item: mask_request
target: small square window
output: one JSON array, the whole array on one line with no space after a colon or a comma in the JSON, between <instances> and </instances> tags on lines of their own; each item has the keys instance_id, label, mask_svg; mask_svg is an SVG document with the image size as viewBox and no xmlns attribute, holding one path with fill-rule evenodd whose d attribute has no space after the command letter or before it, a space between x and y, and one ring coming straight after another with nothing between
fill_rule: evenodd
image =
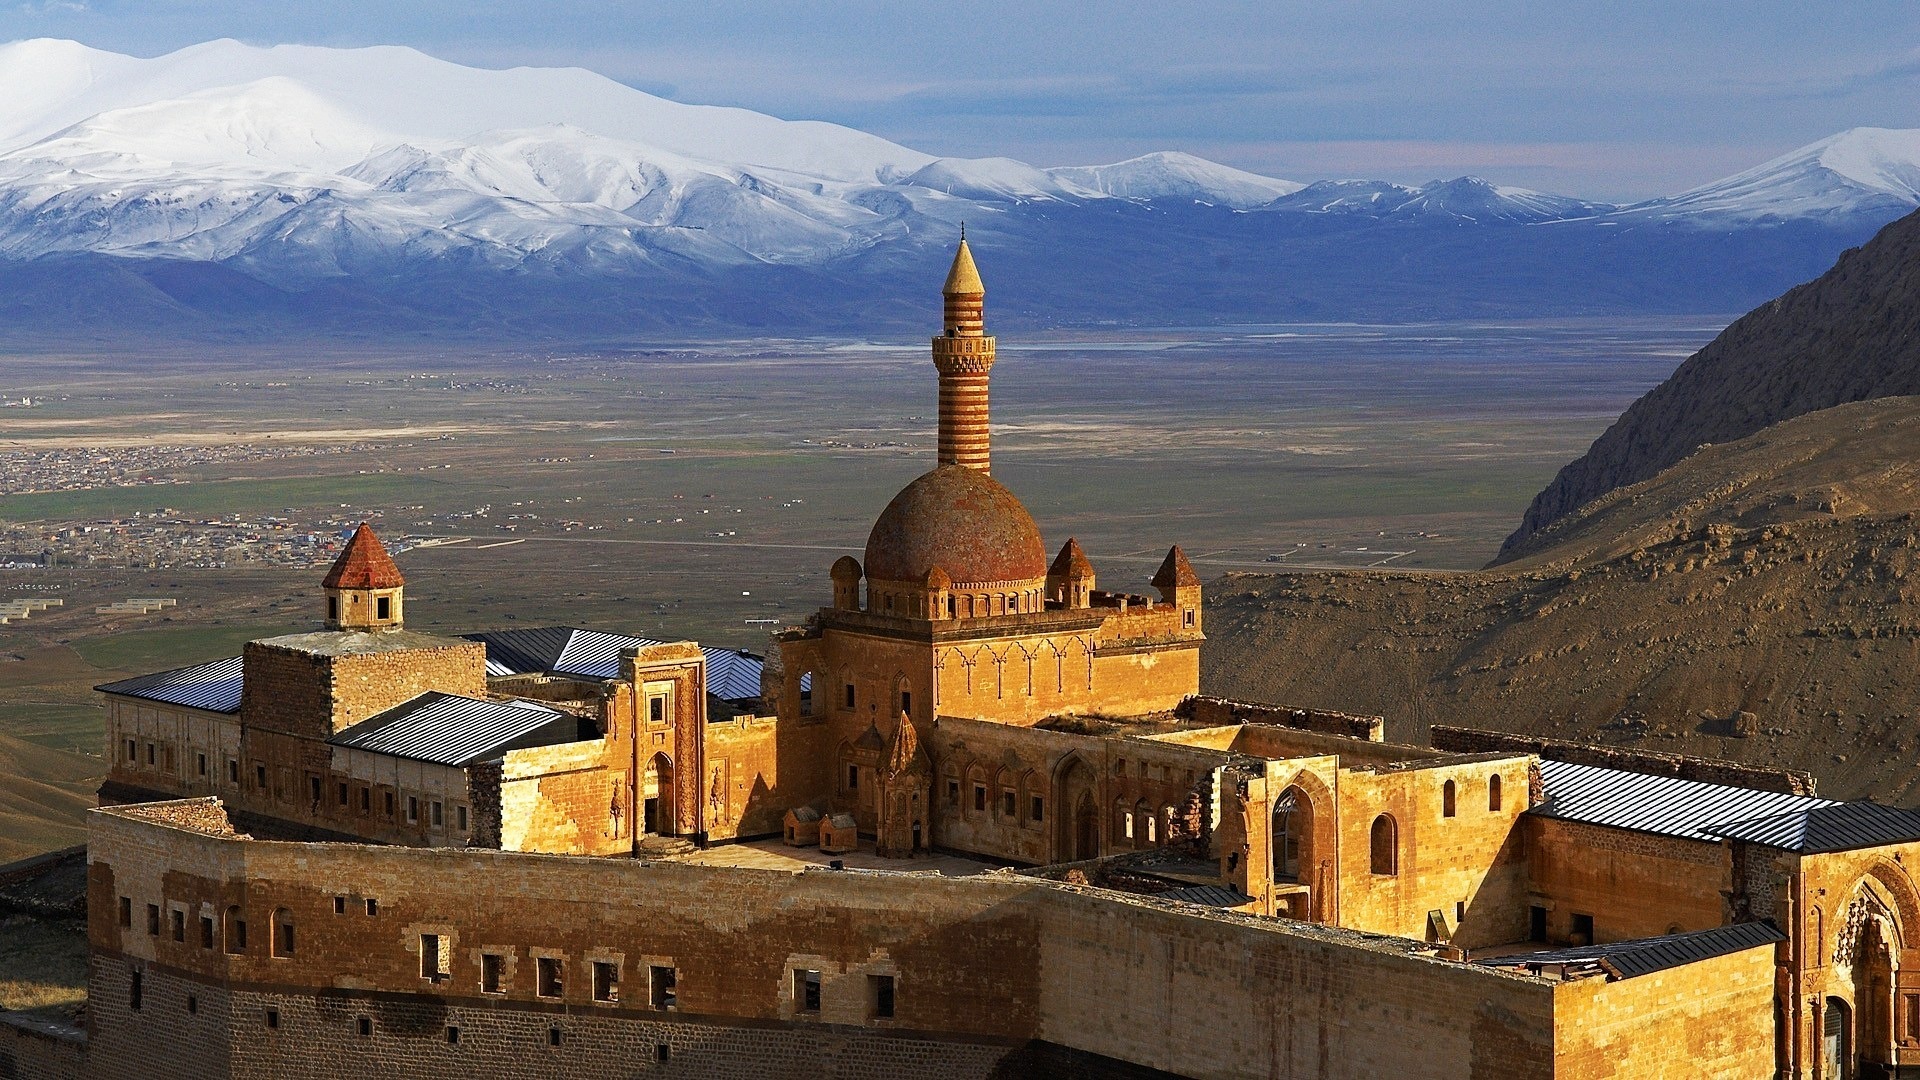
<instances>
[{"instance_id":1,"label":"small square window","mask_svg":"<svg viewBox=\"0 0 1920 1080\"><path fill-rule=\"evenodd\" d=\"M548 1045L551 1047L560 1047L563 1042L563 1033L561 1028L557 1026L549 1027L548 1038Z\"/></svg>"},{"instance_id":2,"label":"small square window","mask_svg":"<svg viewBox=\"0 0 1920 1080\"><path fill-rule=\"evenodd\" d=\"M795 1007L800 1012L816 1013L820 1011L822 974L819 970L809 969L795 969L793 975Z\"/></svg>"},{"instance_id":3,"label":"small square window","mask_svg":"<svg viewBox=\"0 0 1920 1080\"><path fill-rule=\"evenodd\" d=\"M137 762L137 741L133 739L128 739L126 743L126 757L129 762Z\"/></svg>"},{"instance_id":4,"label":"small square window","mask_svg":"<svg viewBox=\"0 0 1920 1080\"><path fill-rule=\"evenodd\" d=\"M208 764L206 754L197 752L196 757L197 775L204 777L208 772Z\"/></svg>"},{"instance_id":5,"label":"small square window","mask_svg":"<svg viewBox=\"0 0 1920 1080\"><path fill-rule=\"evenodd\" d=\"M1035 795L1030 798L1030 820L1037 822L1042 821L1044 816L1044 800L1042 796Z\"/></svg>"},{"instance_id":6,"label":"small square window","mask_svg":"<svg viewBox=\"0 0 1920 1080\"><path fill-rule=\"evenodd\" d=\"M323 786L321 778L313 775L308 776L310 801L316 809L321 801Z\"/></svg>"},{"instance_id":7,"label":"small square window","mask_svg":"<svg viewBox=\"0 0 1920 1080\"><path fill-rule=\"evenodd\" d=\"M436 800L431 803L431 822L433 826L437 828L443 826L443 806L442 802Z\"/></svg>"},{"instance_id":8,"label":"small square window","mask_svg":"<svg viewBox=\"0 0 1920 1080\"><path fill-rule=\"evenodd\" d=\"M131 928L132 923L132 914L131 901L129 897L121 896L119 900L119 926Z\"/></svg>"},{"instance_id":9,"label":"small square window","mask_svg":"<svg viewBox=\"0 0 1920 1080\"><path fill-rule=\"evenodd\" d=\"M671 1055L671 1049L669 1044L664 1043L656 1044L656 1061L660 1063L666 1063L670 1061Z\"/></svg>"},{"instance_id":10,"label":"small square window","mask_svg":"<svg viewBox=\"0 0 1920 1080\"><path fill-rule=\"evenodd\" d=\"M859 774L859 769L857 765L847 765L846 789L850 791L856 791L858 788Z\"/></svg>"},{"instance_id":11,"label":"small square window","mask_svg":"<svg viewBox=\"0 0 1920 1080\"><path fill-rule=\"evenodd\" d=\"M391 619L392 602L390 597L383 596L376 599L376 619L383 621Z\"/></svg>"},{"instance_id":12,"label":"small square window","mask_svg":"<svg viewBox=\"0 0 1920 1080\"><path fill-rule=\"evenodd\" d=\"M348 806L349 802L349 786L347 782L343 781L338 781L336 788L336 802L338 806L343 808Z\"/></svg>"},{"instance_id":13,"label":"small square window","mask_svg":"<svg viewBox=\"0 0 1920 1080\"><path fill-rule=\"evenodd\" d=\"M236 786L240 784L239 777L239 764L237 760L231 759L227 759L227 775L229 784Z\"/></svg>"},{"instance_id":14,"label":"small square window","mask_svg":"<svg viewBox=\"0 0 1920 1080\"><path fill-rule=\"evenodd\" d=\"M1005 817L1013 817L1016 812L1016 793L1010 790L1003 792L1001 812Z\"/></svg>"},{"instance_id":15,"label":"small square window","mask_svg":"<svg viewBox=\"0 0 1920 1080\"><path fill-rule=\"evenodd\" d=\"M984 784L974 784L974 811L979 812L985 812L987 804L987 790Z\"/></svg>"},{"instance_id":16,"label":"small square window","mask_svg":"<svg viewBox=\"0 0 1920 1080\"><path fill-rule=\"evenodd\" d=\"M185 916L183 910L175 908L170 911L170 922L171 938L176 942L184 943L185 937Z\"/></svg>"},{"instance_id":17,"label":"small square window","mask_svg":"<svg viewBox=\"0 0 1920 1080\"><path fill-rule=\"evenodd\" d=\"M147 931L151 936L158 936L160 932L160 907L156 904L148 904L146 917Z\"/></svg>"},{"instance_id":18,"label":"small square window","mask_svg":"<svg viewBox=\"0 0 1920 1080\"><path fill-rule=\"evenodd\" d=\"M855 708L856 696L854 683L845 683L844 692L845 707L850 710Z\"/></svg>"},{"instance_id":19,"label":"small square window","mask_svg":"<svg viewBox=\"0 0 1920 1080\"><path fill-rule=\"evenodd\" d=\"M482 955L482 992L492 994L505 993L504 987L505 957L500 954L487 953Z\"/></svg>"},{"instance_id":20,"label":"small square window","mask_svg":"<svg viewBox=\"0 0 1920 1080\"><path fill-rule=\"evenodd\" d=\"M156 764L156 748L154 743L150 742L146 744L146 764L152 766Z\"/></svg>"},{"instance_id":21,"label":"small square window","mask_svg":"<svg viewBox=\"0 0 1920 1080\"><path fill-rule=\"evenodd\" d=\"M450 1025L446 1029L446 1040L449 1045L458 1045L460 1041L460 1029L458 1026Z\"/></svg>"},{"instance_id":22,"label":"small square window","mask_svg":"<svg viewBox=\"0 0 1920 1080\"><path fill-rule=\"evenodd\" d=\"M363 1037L370 1037L373 1033L373 1022L371 1017L362 1016L357 1019L357 1030L359 1035Z\"/></svg>"},{"instance_id":23,"label":"small square window","mask_svg":"<svg viewBox=\"0 0 1920 1080\"><path fill-rule=\"evenodd\" d=\"M198 1007L197 995L188 995L186 1002L187 1012L191 1015L197 1015Z\"/></svg>"},{"instance_id":24,"label":"small square window","mask_svg":"<svg viewBox=\"0 0 1920 1080\"><path fill-rule=\"evenodd\" d=\"M346 911L347 901L347 897L343 896L335 896L333 899L333 910L336 915L344 915Z\"/></svg>"},{"instance_id":25,"label":"small square window","mask_svg":"<svg viewBox=\"0 0 1920 1080\"><path fill-rule=\"evenodd\" d=\"M435 983L443 980L447 977L446 962L446 953L441 936L432 934L422 934L420 938L420 953L421 977Z\"/></svg>"},{"instance_id":26,"label":"small square window","mask_svg":"<svg viewBox=\"0 0 1920 1080\"><path fill-rule=\"evenodd\" d=\"M371 809L371 804L370 797L371 793L368 787L362 786L359 790L359 808L362 813L369 813Z\"/></svg>"},{"instance_id":27,"label":"small square window","mask_svg":"<svg viewBox=\"0 0 1920 1080\"><path fill-rule=\"evenodd\" d=\"M655 696L648 698L649 723L653 725L664 725L667 721L665 696Z\"/></svg>"},{"instance_id":28,"label":"small square window","mask_svg":"<svg viewBox=\"0 0 1920 1080\"><path fill-rule=\"evenodd\" d=\"M540 997L561 998L564 991L563 972L563 959L554 957L539 957L537 961L537 992Z\"/></svg>"},{"instance_id":29,"label":"small square window","mask_svg":"<svg viewBox=\"0 0 1920 1080\"><path fill-rule=\"evenodd\" d=\"M379 901L375 898L366 898L364 902L365 913L369 916L377 916L379 912Z\"/></svg>"},{"instance_id":30,"label":"small square window","mask_svg":"<svg viewBox=\"0 0 1920 1080\"><path fill-rule=\"evenodd\" d=\"M407 817L406 819L409 824L416 824L419 820L419 801L417 797L409 796L407 802Z\"/></svg>"},{"instance_id":31,"label":"small square window","mask_svg":"<svg viewBox=\"0 0 1920 1080\"><path fill-rule=\"evenodd\" d=\"M263 764L256 763L256 789L264 791L268 786L268 780L267 767Z\"/></svg>"},{"instance_id":32,"label":"small square window","mask_svg":"<svg viewBox=\"0 0 1920 1080\"><path fill-rule=\"evenodd\" d=\"M201 941L201 948L209 950L214 949L214 919L209 916L204 916L200 919Z\"/></svg>"},{"instance_id":33,"label":"small square window","mask_svg":"<svg viewBox=\"0 0 1920 1080\"><path fill-rule=\"evenodd\" d=\"M273 1007L269 1007L264 1010L264 1018L266 1027L270 1029L278 1029L280 1025L280 1017L278 1009Z\"/></svg>"}]
</instances>

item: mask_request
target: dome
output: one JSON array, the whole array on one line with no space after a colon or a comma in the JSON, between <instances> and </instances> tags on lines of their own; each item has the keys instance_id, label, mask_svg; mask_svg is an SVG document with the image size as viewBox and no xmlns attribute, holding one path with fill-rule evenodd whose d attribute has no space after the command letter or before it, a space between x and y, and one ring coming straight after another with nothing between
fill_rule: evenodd
<instances>
[{"instance_id":1,"label":"dome","mask_svg":"<svg viewBox=\"0 0 1920 1080\"><path fill-rule=\"evenodd\" d=\"M1027 582L1045 578L1047 565L1040 534L1030 514L1015 495L983 471L956 465L944 465L918 477L893 498L875 523L865 548L867 580L919 583L937 566L960 588L1001 582Z\"/></svg>"}]
</instances>

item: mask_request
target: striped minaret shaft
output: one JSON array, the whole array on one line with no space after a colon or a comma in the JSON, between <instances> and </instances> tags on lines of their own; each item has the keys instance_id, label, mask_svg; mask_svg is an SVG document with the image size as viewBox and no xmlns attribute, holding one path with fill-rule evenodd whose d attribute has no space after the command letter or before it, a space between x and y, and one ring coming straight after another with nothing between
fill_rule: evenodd
<instances>
[{"instance_id":1,"label":"striped minaret shaft","mask_svg":"<svg viewBox=\"0 0 1920 1080\"><path fill-rule=\"evenodd\" d=\"M984 288L963 235L944 287L944 333L932 341L933 358L939 374L939 421L938 460L941 465L956 464L990 473L989 400L989 373L995 358L995 339L984 334Z\"/></svg>"}]
</instances>

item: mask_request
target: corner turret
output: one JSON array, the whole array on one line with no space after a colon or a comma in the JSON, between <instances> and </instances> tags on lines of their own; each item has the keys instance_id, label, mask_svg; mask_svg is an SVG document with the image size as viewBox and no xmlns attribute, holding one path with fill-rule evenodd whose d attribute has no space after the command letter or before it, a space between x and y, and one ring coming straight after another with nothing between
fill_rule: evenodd
<instances>
[{"instance_id":1,"label":"corner turret","mask_svg":"<svg viewBox=\"0 0 1920 1080\"><path fill-rule=\"evenodd\" d=\"M362 521L356 529L342 552L323 581L327 607L326 627L330 630L369 631L400 629L403 625L404 577L368 524Z\"/></svg>"}]
</instances>

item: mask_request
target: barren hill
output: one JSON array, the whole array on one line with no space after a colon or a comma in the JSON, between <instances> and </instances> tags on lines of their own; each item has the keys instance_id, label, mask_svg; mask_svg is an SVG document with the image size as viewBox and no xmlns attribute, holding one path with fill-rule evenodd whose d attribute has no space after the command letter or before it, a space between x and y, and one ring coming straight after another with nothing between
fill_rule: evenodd
<instances>
[{"instance_id":1,"label":"barren hill","mask_svg":"<svg viewBox=\"0 0 1920 1080\"><path fill-rule=\"evenodd\" d=\"M1510 561L1541 550L1549 541L1535 534L1606 492L1648 479L1703 445L1733 441L1789 418L1852 401L1920 393L1920 212L1887 225L1870 243L1844 254L1830 271L1743 316L1628 409L1582 457L1567 465L1531 504L1519 529L1506 541L1498 561Z\"/></svg>"},{"instance_id":2,"label":"barren hill","mask_svg":"<svg viewBox=\"0 0 1920 1080\"><path fill-rule=\"evenodd\" d=\"M1801 416L1739 441L1706 448L1652 479L1613 492L1557 523L1541 540L1551 547L1511 563L1458 576L1346 572L1229 576L1211 584L1204 686L1211 693L1386 715L1389 738L1418 739L1432 723L1485 727L1803 768L1817 775L1822 795L1920 801L1920 535L1920 397L1857 402Z\"/></svg>"}]
</instances>

